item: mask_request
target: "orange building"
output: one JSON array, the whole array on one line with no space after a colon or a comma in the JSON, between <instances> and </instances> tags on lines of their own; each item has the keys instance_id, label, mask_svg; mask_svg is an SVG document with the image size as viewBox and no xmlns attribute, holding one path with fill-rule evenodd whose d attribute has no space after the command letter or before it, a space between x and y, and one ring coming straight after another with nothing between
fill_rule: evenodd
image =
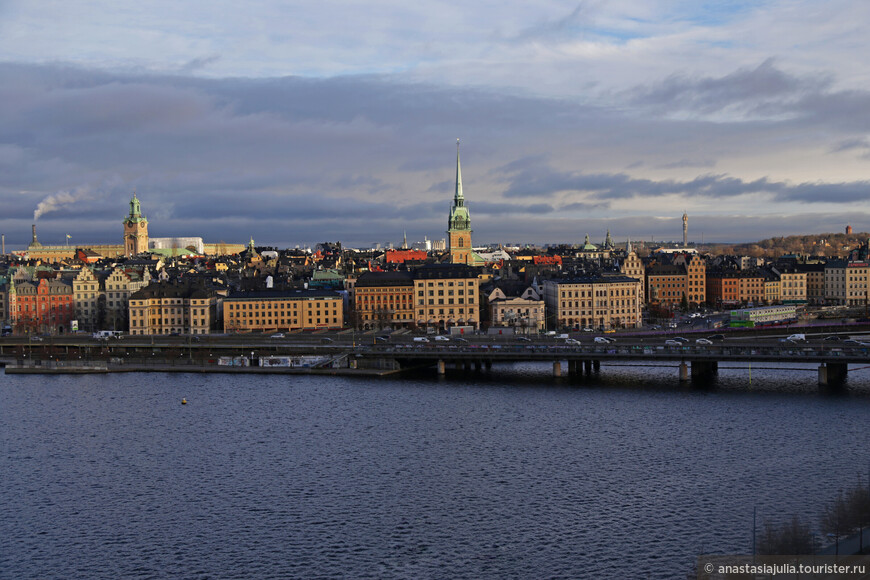
<instances>
[{"instance_id":1,"label":"orange building","mask_svg":"<svg viewBox=\"0 0 870 580\"><path fill-rule=\"evenodd\" d=\"M671 306L679 305L682 301L684 296L689 305L699 305L704 303L706 299L706 263L702 257L695 255L680 255L674 257L672 264L655 264L645 270L646 282L647 302Z\"/></svg>"},{"instance_id":2,"label":"orange building","mask_svg":"<svg viewBox=\"0 0 870 580\"><path fill-rule=\"evenodd\" d=\"M406 250L388 250L385 255L385 262L389 264L392 263L403 263L407 261L417 261L422 262L426 260L428 256L427 252L422 250Z\"/></svg>"},{"instance_id":3,"label":"orange building","mask_svg":"<svg viewBox=\"0 0 870 580\"><path fill-rule=\"evenodd\" d=\"M765 279L760 273L752 271L730 271L726 272L719 272L707 273L706 280L707 302L712 305L733 305L743 303L762 304L766 298L765 291Z\"/></svg>"}]
</instances>

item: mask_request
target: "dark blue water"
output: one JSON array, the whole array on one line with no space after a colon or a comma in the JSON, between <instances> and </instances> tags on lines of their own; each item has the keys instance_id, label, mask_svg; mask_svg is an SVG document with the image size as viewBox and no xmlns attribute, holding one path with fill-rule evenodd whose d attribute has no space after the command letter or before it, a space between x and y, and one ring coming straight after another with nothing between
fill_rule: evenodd
<instances>
[{"instance_id":1,"label":"dark blue water","mask_svg":"<svg viewBox=\"0 0 870 580\"><path fill-rule=\"evenodd\" d=\"M813 372L753 369L751 391L747 369L721 370L717 389L700 392L675 386L676 369L603 368L601 378L579 388L550 378L548 366L525 365L485 375L441 379L426 375L400 380L281 376L131 374L45 377L0 376L0 578L683 578L700 552L746 553L751 550L752 510L757 507L760 520L802 514L813 519L838 488L867 475L870 443L870 377L854 372L846 395L818 395Z\"/></svg>"}]
</instances>

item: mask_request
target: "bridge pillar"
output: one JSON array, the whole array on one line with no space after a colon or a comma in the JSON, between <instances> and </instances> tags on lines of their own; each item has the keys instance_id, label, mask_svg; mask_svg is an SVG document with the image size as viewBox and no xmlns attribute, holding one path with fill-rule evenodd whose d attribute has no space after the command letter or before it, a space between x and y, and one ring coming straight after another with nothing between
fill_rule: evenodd
<instances>
[{"instance_id":1,"label":"bridge pillar","mask_svg":"<svg viewBox=\"0 0 870 580\"><path fill-rule=\"evenodd\" d=\"M584 364L585 372L588 376L592 374L592 370L593 364L591 360L585 360L583 364Z\"/></svg>"},{"instance_id":2,"label":"bridge pillar","mask_svg":"<svg viewBox=\"0 0 870 580\"><path fill-rule=\"evenodd\" d=\"M835 386L840 386L846 381L848 371L846 363L827 363L819 366L818 373L818 382L820 387Z\"/></svg>"},{"instance_id":3,"label":"bridge pillar","mask_svg":"<svg viewBox=\"0 0 870 580\"><path fill-rule=\"evenodd\" d=\"M437 374L442 375L446 374L446 365L444 361L445 360L438 360L437 363Z\"/></svg>"},{"instance_id":4,"label":"bridge pillar","mask_svg":"<svg viewBox=\"0 0 870 580\"><path fill-rule=\"evenodd\" d=\"M484 364L485 364L486 371L487 370L491 370L492 366L492 364L491 360L486 360Z\"/></svg>"},{"instance_id":5,"label":"bridge pillar","mask_svg":"<svg viewBox=\"0 0 870 580\"><path fill-rule=\"evenodd\" d=\"M689 371L688 366L685 362L681 362L679 366L679 381L684 382L689 380Z\"/></svg>"},{"instance_id":6,"label":"bridge pillar","mask_svg":"<svg viewBox=\"0 0 870 580\"><path fill-rule=\"evenodd\" d=\"M599 373L600 371L600 367L601 365L599 360L594 360L593 363L593 368L595 373Z\"/></svg>"},{"instance_id":7,"label":"bridge pillar","mask_svg":"<svg viewBox=\"0 0 870 580\"><path fill-rule=\"evenodd\" d=\"M479 372L482 368L482 364L480 360L476 360L474 363L475 370Z\"/></svg>"},{"instance_id":8,"label":"bridge pillar","mask_svg":"<svg viewBox=\"0 0 870 580\"><path fill-rule=\"evenodd\" d=\"M561 362L559 361L554 361L553 364L553 376L556 377L560 377L562 376L561 367Z\"/></svg>"},{"instance_id":9,"label":"bridge pillar","mask_svg":"<svg viewBox=\"0 0 870 580\"><path fill-rule=\"evenodd\" d=\"M467 371L471 370L472 366L472 365L471 361L465 361L463 367L464 365L464 370Z\"/></svg>"},{"instance_id":10,"label":"bridge pillar","mask_svg":"<svg viewBox=\"0 0 870 580\"><path fill-rule=\"evenodd\" d=\"M691 361L691 374L692 380L703 379L710 379L718 372L718 366L717 362L705 361L696 361Z\"/></svg>"}]
</instances>

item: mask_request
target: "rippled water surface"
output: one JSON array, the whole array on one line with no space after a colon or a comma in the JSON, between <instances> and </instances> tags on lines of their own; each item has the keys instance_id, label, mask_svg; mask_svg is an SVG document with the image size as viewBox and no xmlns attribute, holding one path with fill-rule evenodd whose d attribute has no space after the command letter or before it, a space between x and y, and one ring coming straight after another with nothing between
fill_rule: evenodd
<instances>
[{"instance_id":1,"label":"rippled water surface","mask_svg":"<svg viewBox=\"0 0 870 580\"><path fill-rule=\"evenodd\" d=\"M136 374L42 377L0 376L0 578L684 578L697 554L705 552L746 553L751 550L753 506L762 520L798 513L814 517L839 488L867 475L870 444L870 371L853 371L846 394L818 394L814 369L753 368L751 389L748 368L721 369L714 389L678 388L675 368L603 367L601 375L580 385L552 379L548 365L519 365L482 374L452 375L439 380L430 373L399 379L353 379L329 377Z\"/></svg>"}]
</instances>

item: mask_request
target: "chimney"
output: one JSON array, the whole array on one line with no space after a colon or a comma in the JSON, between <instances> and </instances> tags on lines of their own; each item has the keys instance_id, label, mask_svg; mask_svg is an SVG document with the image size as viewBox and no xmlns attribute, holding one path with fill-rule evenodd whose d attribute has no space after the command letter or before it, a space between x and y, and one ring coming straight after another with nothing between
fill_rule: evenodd
<instances>
[{"instance_id":1,"label":"chimney","mask_svg":"<svg viewBox=\"0 0 870 580\"><path fill-rule=\"evenodd\" d=\"M32 226L32 243L37 243L36 225L34 223Z\"/></svg>"}]
</instances>

